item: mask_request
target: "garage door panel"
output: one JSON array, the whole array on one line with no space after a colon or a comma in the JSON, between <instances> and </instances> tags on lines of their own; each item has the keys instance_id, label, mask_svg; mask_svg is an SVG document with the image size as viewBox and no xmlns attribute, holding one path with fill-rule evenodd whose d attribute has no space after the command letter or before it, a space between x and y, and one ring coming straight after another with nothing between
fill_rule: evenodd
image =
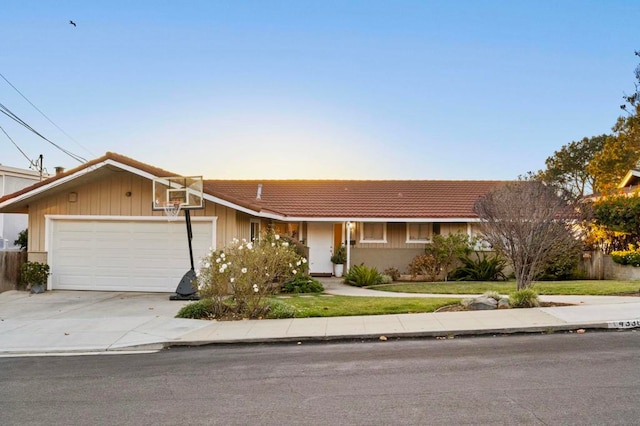
<instances>
[{"instance_id":1,"label":"garage door panel","mask_svg":"<svg viewBox=\"0 0 640 426\"><path fill-rule=\"evenodd\" d=\"M87 283L91 281L93 275L87 274L88 275L74 274L56 274L59 279L64 282L68 289L73 290L79 290L86 289Z\"/></svg>"},{"instance_id":2,"label":"garage door panel","mask_svg":"<svg viewBox=\"0 0 640 426\"><path fill-rule=\"evenodd\" d=\"M57 223L57 229L62 232L72 233L78 233L91 232L93 229L93 225L89 222L67 221L61 221Z\"/></svg>"},{"instance_id":3,"label":"garage door panel","mask_svg":"<svg viewBox=\"0 0 640 426\"><path fill-rule=\"evenodd\" d=\"M190 265L187 252L186 260L184 257L171 259L172 258L165 259L151 258L147 259L139 258L134 259L124 258L120 256L113 256L111 257L103 256L100 261L86 268L94 270L100 275L104 275L110 271L125 270L132 275L138 275L145 271L148 275L148 271L161 270L159 271L173 270L177 268L189 269ZM86 267L74 268L74 270L82 270Z\"/></svg>"},{"instance_id":4,"label":"garage door panel","mask_svg":"<svg viewBox=\"0 0 640 426\"><path fill-rule=\"evenodd\" d=\"M135 266L136 275L151 276L161 276L176 269L184 269L183 273L190 269L190 264L188 259L169 259L165 260L159 259L150 259L146 261L141 261Z\"/></svg>"},{"instance_id":5,"label":"garage door panel","mask_svg":"<svg viewBox=\"0 0 640 426\"><path fill-rule=\"evenodd\" d=\"M132 241L131 235L127 234L112 233L111 235L97 235L92 237L92 241L96 244L101 247L116 247L122 248L127 247Z\"/></svg>"},{"instance_id":6,"label":"garage door panel","mask_svg":"<svg viewBox=\"0 0 640 426\"><path fill-rule=\"evenodd\" d=\"M52 288L77 290L173 292L182 277L190 268L188 245L184 220L174 222L151 220L119 220L65 219L52 221L51 240L49 247L50 262L52 273ZM215 239L214 219L209 220L192 222L194 260L196 264L200 258L207 254Z\"/></svg>"},{"instance_id":7,"label":"garage door panel","mask_svg":"<svg viewBox=\"0 0 640 426\"><path fill-rule=\"evenodd\" d=\"M85 256L75 256L71 257L65 257L60 259L59 261L55 262L56 270L56 276L64 271L70 273L73 271L78 271L83 269L82 267L78 267L78 264L82 264L90 262ZM91 267L86 269L92 269Z\"/></svg>"},{"instance_id":8,"label":"garage door panel","mask_svg":"<svg viewBox=\"0 0 640 426\"><path fill-rule=\"evenodd\" d=\"M63 239L59 240L57 246L58 250L79 250L88 249L93 246L93 242L87 239L84 235L83 238L69 238L67 237Z\"/></svg>"}]
</instances>

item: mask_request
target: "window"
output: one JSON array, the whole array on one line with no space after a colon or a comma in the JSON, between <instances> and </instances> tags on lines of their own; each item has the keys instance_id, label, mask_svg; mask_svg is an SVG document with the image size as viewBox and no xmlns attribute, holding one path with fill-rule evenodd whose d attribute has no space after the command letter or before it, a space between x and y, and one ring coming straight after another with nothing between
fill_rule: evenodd
<instances>
[{"instance_id":1,"label":"window","mask_svg":"<svg viewBox=\"0 0 640 426\"><path fill-rule=\"evenodd\" d=\"M386 223L378 222L366 222L362 224L361 231L361 242L378 243L386 243Z\"/></svg>"},{"instance_id":2,"label":"window","mask_svg":"<svg viewBox=\"0 0 640 426\"><path fill-rule=\"evenodd\" d=\"M432 227L432 223L407 223L406 230L407 230L406 241L408 243L426 243L430 241L430 235Z\"/></svg>"},{"instance_id":3,"label":"window","mask_svg":"<svg viewBox=\"0 0 640 426\"><path fill-rule=\"evenodd\" d=\"M289 237L295 240L301 239L300 238L300 224L298 223L289 223L287 229L287 233Z\"/></svg>"},{"instance_id":4,"label":"window","mask_svg":"<svg viewBox=\"0 0 640 426\"><path fill-rule=\"evenodd\" d=\"M257 220L251 220L250 225L250 241L259 241L260 237L260 222Z\"/></svg>"},{"instance_id":5,"label":"window","mask_svg":"<svg viewBox=\"0 0 640 426\"><path fill-rule=\"evenodd\" d=\"M300 227L299 223L282 223L278 222L272 224L272 228L275 234L285 237L288 237L294 239L299 239L299 227Z\"/></svg>"},{"instance_id":6,"label":"window","mask_svg":"<svg viewBox=\"0 0 640 426\"><path fill-rule=\"evenodd\" d=\"M441 233L441 224L436 222L437 223L433 223L433 235L440 235Z\"/></svg>"},{"instance_id":7,"label":"window","mask_svg":"<svg viewBox=\"0 0 640 426\"><path fill-rule=\"evenodd\" d=\"M271 223L271 228L274 234L282 236L286 236L287 234L286 230L287 228L287 224L285 223Z\"/></svg>"}]
</instances>

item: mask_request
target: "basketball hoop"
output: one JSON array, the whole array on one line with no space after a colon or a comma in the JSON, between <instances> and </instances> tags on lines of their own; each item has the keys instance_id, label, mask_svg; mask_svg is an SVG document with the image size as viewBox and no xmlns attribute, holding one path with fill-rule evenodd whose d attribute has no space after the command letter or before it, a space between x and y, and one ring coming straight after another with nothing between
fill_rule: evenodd
<instances>
[{"instance_id":1,"label":"basketball hoop","mask_svg":"<svg viewBox=\"0 0 640 426\"><path fill-rule=\"evenodd\" d=\"M181 203L167 203L163 208L164 212L167 217L169 221L176 220L178 216L181 209Z\"/></svg>"},{"instance_id":2,"label":"basketball hoop","mask_svg":"<svg viewBox=\"0 0 640 426\"><path fill-rule=\"evenodd\" d=\"M180 211L184 209L184 222L186 226L190 264L191 268L182 278L179 283L175 295L170 296L170 300L199 300L197 289L193 284L197 279L194 266L192 242L193 236L191 222L191 210L204 208L203 176L163 176L153 178L151 211L163 211L169 222L174 221L178 218Z\"/></svg>"}]
</instances>

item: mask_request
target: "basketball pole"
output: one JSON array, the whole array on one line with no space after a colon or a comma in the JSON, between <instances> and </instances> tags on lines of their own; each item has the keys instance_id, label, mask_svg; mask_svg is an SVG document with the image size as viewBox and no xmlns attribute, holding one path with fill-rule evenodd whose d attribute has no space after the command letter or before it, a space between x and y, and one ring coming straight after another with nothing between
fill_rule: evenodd
<instances>
[{"instance_id":1,"label":"basketball pole","mask_svg":"<svg viewBox=\"0 0 640 426\"><path fill-rule=\"evenodd\" d=\"M194 263L192 245L192 237L193 239L191 220L190 215L190 211L189 209L185 209L185 219L187 231L188 242L190 258L190 262L191 270L194 271Z\"/></svg>"},{"instance_id":2,"label":"basketball pole","mask_svg":"<svg viewBox=\"0 0 640 426\"><path fill-rule=\"evenodd\" d=\"M193 285L198 281L195 272L192 245L192 230L190 214L190 209L184 208L190 259L190 264L191 268L182 278L176 289L175 294L176 295L170 296L170 300L199 300L199 296L197 294L197 288Z\"/></svg>"}]
</instances>

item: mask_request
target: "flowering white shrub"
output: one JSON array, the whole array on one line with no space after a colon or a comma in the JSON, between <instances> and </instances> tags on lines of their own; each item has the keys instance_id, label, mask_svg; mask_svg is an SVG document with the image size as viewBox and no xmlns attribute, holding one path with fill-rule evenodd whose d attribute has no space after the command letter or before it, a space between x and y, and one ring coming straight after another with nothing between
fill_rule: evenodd
<instances>
[{"instance_id":1,"label":"flowering white shrub","mask_svg":"<svg viewBox=\"0 0 640 426\"><path fill-rule=\"evenodd\" d=\"M235 239L223 250L213 251L200 261L200 267L197 274L198 278L199 293L202 298L212 298L214 307L214 316L219 317L233 316L247 318L256 318L264 316L267 312L266 298L277 292L283 283L306 271L307 260L296 253L294 246L275 235L267 236L260 241L252 242Z\"/></svg>"}]
</instances>

